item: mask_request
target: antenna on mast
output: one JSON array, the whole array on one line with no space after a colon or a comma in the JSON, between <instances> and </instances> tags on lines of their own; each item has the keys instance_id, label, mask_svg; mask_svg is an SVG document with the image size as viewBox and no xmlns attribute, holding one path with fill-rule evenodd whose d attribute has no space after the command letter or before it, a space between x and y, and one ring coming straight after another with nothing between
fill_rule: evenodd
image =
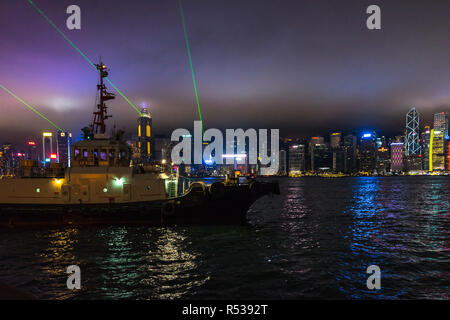
<instances>
[{"instance_id":1,"label":"antenna on mast","mask_svg":"<svg viewBox=\"0 0 450 320\"><path fill-rule=\"evenodd\" d=\"M100 59L100 63L95 65L100 74L99 84L97 85L97 89L99 93L99 104L97 104L97 111L94 112L94 118L93 122L91 126L91 134L104 134L106 130L105 121L108 118L112 116L107 114L107 108L105 102L109 100L115 99L115 94L108 92L104 84L103 79L108 76L108 70L104 64L103 64Z\"/></svg>"}]
</instances>

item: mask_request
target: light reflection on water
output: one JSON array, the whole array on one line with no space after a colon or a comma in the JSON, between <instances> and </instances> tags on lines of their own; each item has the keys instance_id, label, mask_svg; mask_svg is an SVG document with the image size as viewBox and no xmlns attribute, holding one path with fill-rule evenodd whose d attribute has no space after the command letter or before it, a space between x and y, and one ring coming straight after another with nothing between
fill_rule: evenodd
<instances>
[{"instance_id":1,"label":"light reflection on water","mask_svg":"<svg viewBox=\"0 0 450 320\"><path fill-rule=\"evenodd\" d=\"M77 299L143 299L224 298L239 299L248 298L299 299L303 298L366 299L425 298L448 299L450 291L449 259L449 179L445 177L408 177L382 178L361 178L321 179L316 178L280 179L281 196L261 198L249 211L249 224L241 226L199 226L164 228L135 227L75 228L44 230L0 230L0 280L28 291L40 298ZM72 264L80 265L82 272L82 288L79 292L66 289L66 267ZM366 289L366 268L373 264L378 265L382 271L381 290L373 291Z\"/></svg>"}]
</instances>

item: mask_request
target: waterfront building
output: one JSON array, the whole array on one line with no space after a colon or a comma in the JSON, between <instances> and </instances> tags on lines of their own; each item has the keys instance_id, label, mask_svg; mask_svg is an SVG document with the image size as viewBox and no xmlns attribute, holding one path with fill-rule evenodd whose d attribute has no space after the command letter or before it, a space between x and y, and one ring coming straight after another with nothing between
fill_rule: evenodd
<instances>
[{"instance_id":1,"label":"waterfront building","mask_svg":"<svg viewBox=\"0 0 450 320\"><path fill-rule=\"evenodd\" d=\"M351 173L357 171L356 160L357 140L356 136L352 135L348 135L344 137L344 146L343 146L345 154L344 165L344 172L347 173Z\"/></svg>"},{"instance_id":2,"label":"waterfront building","mask_svg":"<svg viewBox=\"0 0 450 320\"><path fill-rule=\"evenodd\" d=\"M369 174L373 174L375 167L375 138L373 133L364 133L361 139L360 152L360 171Z\"/></svg>"},{"instance_id":3,"label":"waterfront building","mask_svg":"<svg viewBox=\"0 0 450 320\"><path fill-rule=\"evenodd\" d=\"M402 172L404 170L403 151L404 147L404 143L402 142L392 142L390 146L391 148L391 172L396 173Z\"/></svg>"},{"instance_id":4,"label":"waterfront building","mask_svg":"<svg viewBox=\"0 0 450 320\"><path fill-rule=\"evenodd\" d=\"M317 144L312 144L311 157L311 169L313 172L317 172L328 171L332 169L332 154L329 149L327 145L324 143L315 143Z\"/></svg>"},{"instance_id":5,"label":"waterfront building","mask_svg":"<svg viewBox=\"0 0 450 320\"><path fill-rule=\"evenodd\" d=\"M430 157L429 162L429 171L441 171L445 170L445 162L444 145L445 139L444 135L444 131L436 130L431 130L430 146L429 157Z\"/></svg>"},{"instance_id":6,"label":"waterfront building","mask_svg":"<svg viewBox=\"0 0 450 320\"><path fill-rule=\"evenodd\" d=\"M429 153L430 145L431 131L429 126L425 126L425 130L421 135L421 144L422 164L422 169L425 170L429 170Z\"/></svg>"},{"instance_id":7,"label":"waterfront building","mask_svg":"<svg viewBox=\"0 0 450 320\"><path fill-rule=\"evenodd\" d=\"M305 145L301 144L294 144L290 146L289 151L289 174L299 174L305 171Z\"/></svg>"},{"instance_id":8,"label":"waterfront building","mask_svg":"<svg viewBox=\"0 0 450 320\"><path fill-rule=\"evenodd\" d=\"M344 172L345 170L345 163L346 153L344 147L340 147L333 150L332 151L332 171L335 173Z\"/></svg>"},{"instance_id":9,"label":"waterfront building","mask_svg":"<svg viewBox=\"0 0 450 320\"><path fill-rule=\"evenodd\" d=\"M376 162L376 169L378 174L380 174L385 175L390 169L390 156L389 149L382 146L383 147L378 148L376 154L377 159Z\"/></svg>"},{"instance_id":10,"label":"waterfront building","mask_svg":"<svg viewBox=\"0 0 450 320\"><path fill-rule=\"evenodd\" d=\"M446 142L446 170L450 172L450 139L447 139Z\"/></svg>"},{"instance_id":11,"label":"waterfront building","mask_svg":"<svg viewBox=\"0 0 450 320\"><path fill-rule=\"evenodd\" d=\"M311 138L309 145L309 149L311 162L311 171L315 172L322 171L331 170L332 162L332 155L329 151L327 145L326 145L323 137L318 137L316 136Z\"/></svg>"},{"instance_id":12,"label":"waterfront building","mask_svg":"<svg viewBox=\"0 0 450 320\"><path fill-rule=\"evenodd\" d=\"M279 157L279 174L282 175L286 175L287 173L287 161L286 150L280 150Z\"/></svg>"},{"instance_id":13,"label":"waterfront building","mask_svg":"<svg viewBox=\"0 0 450 320\"><path fill-rule=\"evenodd\" d=\"M339 132L335 132L337 133L332 133L330 137L330 145L331 149L336 149L340 147L341 145L342 134Z\"/></svg>"}]
</instances>

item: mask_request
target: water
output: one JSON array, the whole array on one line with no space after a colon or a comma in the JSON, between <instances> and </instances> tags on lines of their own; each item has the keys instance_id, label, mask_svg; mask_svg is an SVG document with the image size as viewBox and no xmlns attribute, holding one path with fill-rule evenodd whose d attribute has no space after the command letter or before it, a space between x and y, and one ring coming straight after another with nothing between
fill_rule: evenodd
<instances>
[{"instance_id":1,"label":"water","mask_svg":"<svg viewBox=\"0 0 450 320\"><path fill-rule=\"evenodd\" d=\"M308 298L343 299L449 299L450 293L450 217L449 213L450 181L449 177L362 177L358 178L324 179L318 178L280 179L281 196L261 198L248 212L249 224L240 226L188 226L169 228L131 227L75 228L40 230L0 229L0 281L15 286L43 299L299 299ZM80 265L82 274L82 290L71 291L66 288L66 267L73 264ZM374 264L381 268L381 289L374 291L366 289L367 267Z\"/></svg>"}]
</instances>

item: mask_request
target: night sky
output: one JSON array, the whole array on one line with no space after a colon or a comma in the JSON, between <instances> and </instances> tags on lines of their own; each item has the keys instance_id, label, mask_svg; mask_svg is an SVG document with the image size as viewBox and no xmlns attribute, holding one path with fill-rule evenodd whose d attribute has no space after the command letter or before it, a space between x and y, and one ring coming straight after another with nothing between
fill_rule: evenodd
<instances>
[{"instance_id":1,"label":"night sky","mask_svg":"<svg viewBox=\"0 0 450 320\"><path fill-rule=\"evenodd\" d=\"M183 4L202 113L208 128L279 128L281 136L326 135L332 131L375 130L384 134L397 134L404 130L405 114L410 107L417 107L422 116L422 125L431 123L432 112L450 110L450 1L363 1L336 1L184 0ZM72 0L36 0L35 2L94 63L101 57L111 70L110 79L137 105L144 103L150 106L155 131L167 134L179 127L191 128L198 115L177 0L152 1ZM78 135L81 127L91 123L95 102L97 73L26 0L2 0L0 4L0 82L62 127ZM21 142L30 137L38 138L43 130L50 130L51 126L5 92L0 89L0 144L6 141ZM113 118L107 121L134 133L137 113L119 96L108 105ZM372 32L366 28L366 7L372 4L380 5L382 12L382 30ZM80 5L82 13L82 29L71 31L66 28L66 7L72 4Z\"/></svg>"}]
</instances>

